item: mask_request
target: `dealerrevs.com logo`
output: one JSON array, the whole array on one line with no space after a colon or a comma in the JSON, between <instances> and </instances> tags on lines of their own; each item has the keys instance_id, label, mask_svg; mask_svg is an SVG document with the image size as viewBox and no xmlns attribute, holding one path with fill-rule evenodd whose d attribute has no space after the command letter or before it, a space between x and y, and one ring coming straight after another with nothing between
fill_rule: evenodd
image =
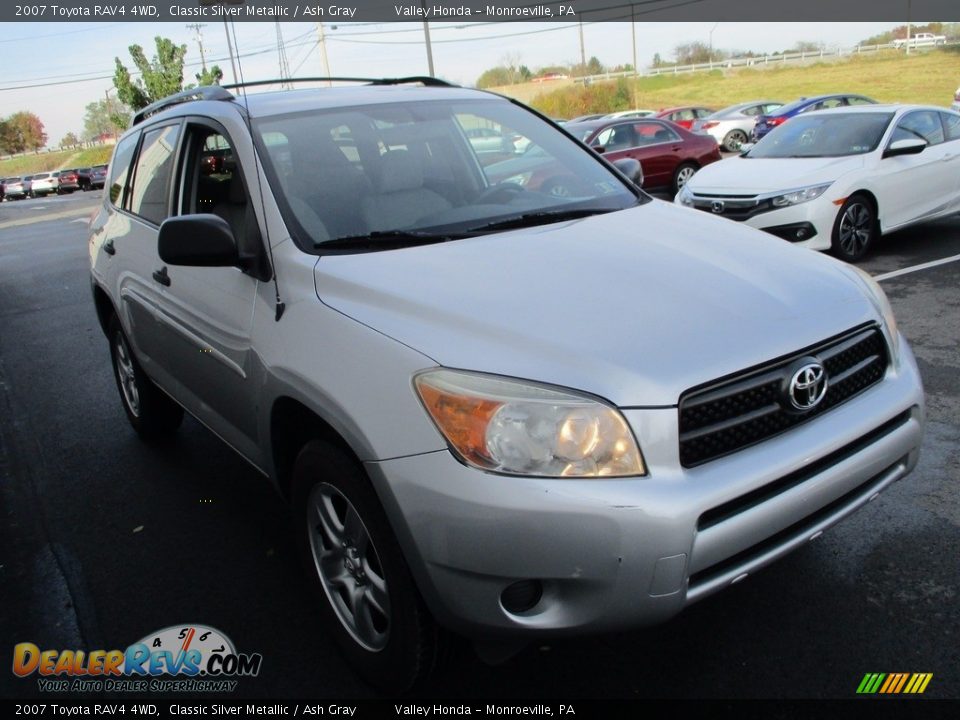
<instances>
[{"instance_id":1,"label":"dealerrevs.com logo","mask_svg":"<svg viewBox=\"0 0 960 720\"><path fill-rule=\"evenodd\" d=\"M168 627L147 636L123 650L41 650L37 645L27 642L16 644L13 655L13 673L22 679L37 675L39 690L54 692L120 691L139 692L231 692L238 686L236 678L258 676L262 662L262 654L238 653L230 639L220 631L207 626L193 624Z\"/></svg>"}]
</instances>

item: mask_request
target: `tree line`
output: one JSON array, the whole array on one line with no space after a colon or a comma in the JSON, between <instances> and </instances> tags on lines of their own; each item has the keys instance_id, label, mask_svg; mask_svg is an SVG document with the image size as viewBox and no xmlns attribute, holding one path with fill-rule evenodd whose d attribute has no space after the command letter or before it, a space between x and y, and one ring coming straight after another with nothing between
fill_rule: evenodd
<instances>
[{"instance_id":1,"label":"tree line","mask_svg":"<svg viewBox=\"0 0 960 720\"><path fill-rule=\"evenodd\" d=\"M136 73L132 72L119 58L115 58L114 85L117 97L106 96L85 106L82 135L78 137L74 132L68 132L59 142L60 147L74 147L86 142L97 141L109 136L115 136L127 128L131 112L143 108L155 101L184 89L184 60L188 50L185 44L177 45L171 40L157 36L155 40L156 52L149 60L140 44L128 47ZM13 154L38 151L47 145L48 137L43 123L36 114L28 111L20 111L0 120L0 154ZM196 85L218 85L224 74L219 66L214 65L196 74Z\"/></svg>"}]
</instances>

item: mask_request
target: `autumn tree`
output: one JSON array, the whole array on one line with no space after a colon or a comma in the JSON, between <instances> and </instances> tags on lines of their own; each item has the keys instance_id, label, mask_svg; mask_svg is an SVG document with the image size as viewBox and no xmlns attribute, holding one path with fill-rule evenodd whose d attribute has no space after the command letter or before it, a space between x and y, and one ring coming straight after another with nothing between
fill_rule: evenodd
<instances>
[{"instance_id":1,"label":"autumn tree","mask_svg":"<svg viewBox=\"0 0 960 720\"><path fill-rule=\"evenodd\" d=\"M13 114L0 122L0 148L3 152L12 154L24 152L28 150L38 150L46 144L47 138L42 121L35 114L25 111L21 111Z\"/></svg>"},{"instance_id":2,"label":"autumn tree","mask_svg":"<svg viewBox=\"0 0 960 720\"><path fill-rule=\"evenodd\" d=\"M115 58L115 68L114 83L120 100L134 110L139 110L158 100L181 91L183 87L183 73L184 59L187 49L186 45L175 45L171 40L157 36L155 40L156 46L156 53L151 60L147 59L141 46L132 44L129 49L133 62L140 74L139 78L133 80L129 71L119 58Z\"/></svg>"},{"instance_id":3,"label":"autumn tree","mask_svg":"<svg viewBox=\"0 0 960 720\"><path fill-rule=\"evenodd\" d=\"M63 138L60 142L60 147L74 147L80 144L80 139L72 132L68 132Z\"/></svg>"}]
</instances>

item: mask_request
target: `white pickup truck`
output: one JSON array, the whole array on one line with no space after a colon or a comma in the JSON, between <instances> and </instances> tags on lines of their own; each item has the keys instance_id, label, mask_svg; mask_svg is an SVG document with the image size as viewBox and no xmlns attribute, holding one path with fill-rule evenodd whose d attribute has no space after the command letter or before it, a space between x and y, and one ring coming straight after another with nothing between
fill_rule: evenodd
<instances>
[{"instance_id":1,"label":"white pickup truck","mask_svg":"<svg viewBox=\"0 0 960 720\"><path fill-rule=\"evenodd\" d=\"M901 49L909 47L934 46L942 45L946 44L946 36L942 35L935 35L931 33L917 33L908 39L902 38L893 40L894 48Z\"/></svg>"}]
</instances>

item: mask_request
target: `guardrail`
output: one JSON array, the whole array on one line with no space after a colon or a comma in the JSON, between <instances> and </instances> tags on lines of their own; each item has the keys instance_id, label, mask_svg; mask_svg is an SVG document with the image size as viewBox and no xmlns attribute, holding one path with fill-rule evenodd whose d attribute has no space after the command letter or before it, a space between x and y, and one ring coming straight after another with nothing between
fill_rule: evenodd
<instances>
[{"instance_id":1,"label":"guardrail","mask_svg":"<svg viewBox=\"0 0 960 720\"><path fill-rule=\"evenodd\" d=\"M731 58L704 63L681 65L675 65L645 68L639 71L625 71L600 74L573 78L574 82L586 84L596 81L610 80L625 77L639 77L691 73L745 67L768 67L776 65L873 53L890 49L902 51L904 47L895 47L894 43L871 45L860 45L849 48L835 48L760 56ZM960 44L956 41L935 46L940 48ZM935 45L924 46L911 46L911 50L921 50Z\"/></svg>"}]
</instances>

